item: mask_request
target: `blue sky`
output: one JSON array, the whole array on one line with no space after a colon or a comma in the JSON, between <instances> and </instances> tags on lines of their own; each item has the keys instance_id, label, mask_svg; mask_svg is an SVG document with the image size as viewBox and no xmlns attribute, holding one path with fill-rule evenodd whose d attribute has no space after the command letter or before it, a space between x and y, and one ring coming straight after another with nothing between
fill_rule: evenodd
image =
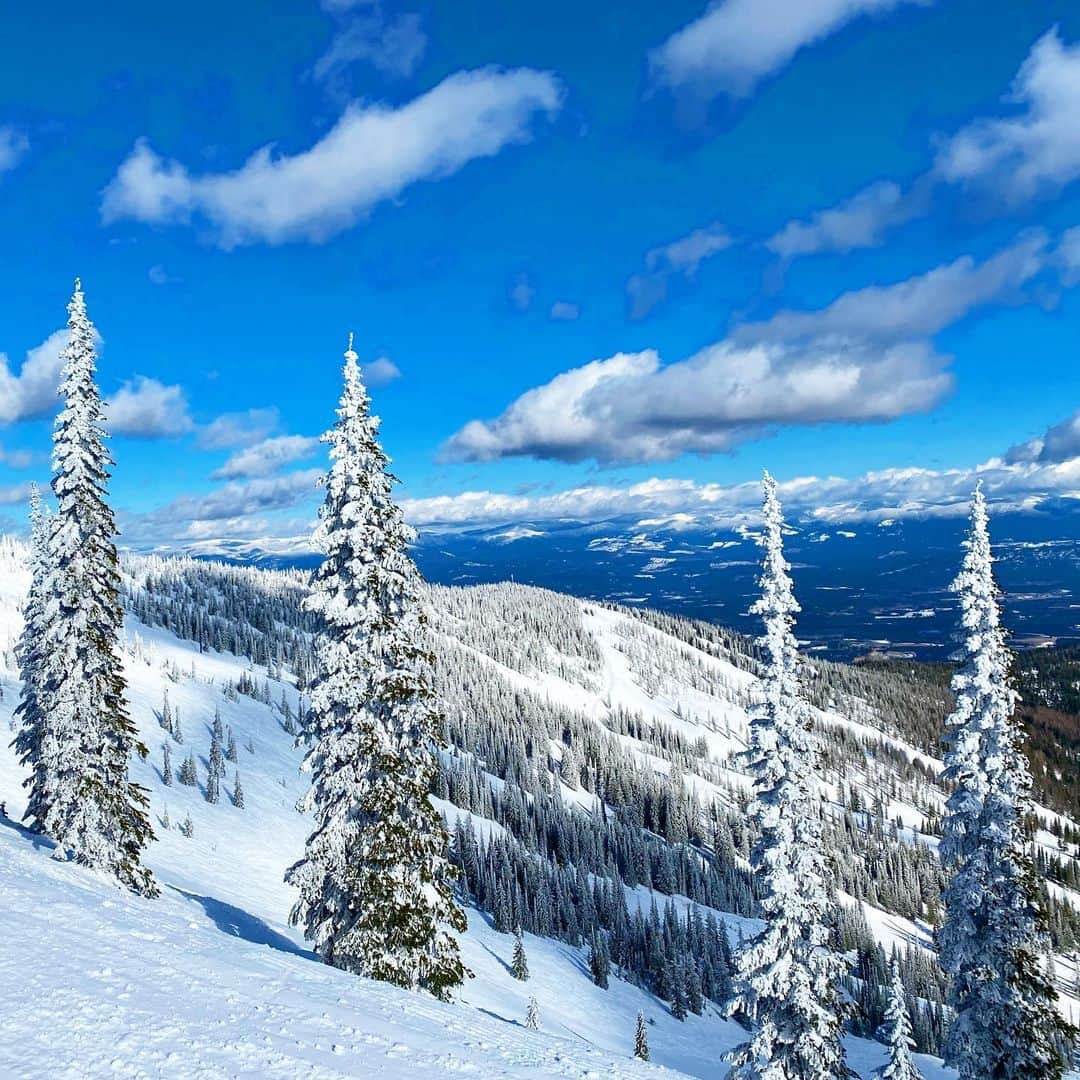
<instances>
[{"instance_id":1,"label":"blue sky","mask_svg":"<svg viewBox=\"0 0 1080 1080\"><path fill-rule=\"evenodd\" d=\"M332 419L347 331L354 330L410 517L419 524L622 515L733 518L753 503L764 466L780 477L787 500L829 519L956 512L978 472L995 501L1023 508L1080 491L1080 229L1080 16L1069 3L950 0L796 0L536 5L464 0L452 4L327 1L307 4L190 4L169 12L113 3L102 17L81 8L6 14L0 81L0 517L9 528L21 522L28 481L46 479L56 354L73 277L80 273L103 344L99 371L116 437L113 494L127 541L138 545L303 534L317 504L318 435Z\"/></svg>"}]
</instances>

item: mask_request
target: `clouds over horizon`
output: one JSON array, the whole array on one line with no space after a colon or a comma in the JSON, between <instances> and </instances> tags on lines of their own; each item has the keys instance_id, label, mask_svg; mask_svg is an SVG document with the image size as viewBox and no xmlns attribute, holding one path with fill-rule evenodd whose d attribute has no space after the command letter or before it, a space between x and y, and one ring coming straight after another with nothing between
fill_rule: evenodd
<instances>
[{"instance_id":1,"label":"clouds over horizon","mask_svg":"<svg viewBox=\"0 0 1080 1080\"><path fill-rule=\"evenodd\" d=\"M791 520L832 524L873 523L891 519L961 516L968 512L971 493L980 480L996 511L1037 512L1044 503L1061 498L1080 501L1080 455L1056 461L1009 461L1003 456L966 468L936 469L907 467L876 470L855 477L797 476L779 480L779 490ZM613 521L639 526L730 528L760 521L760 480L727 485L657 477L625 486L583 485L556 493L535 496L470 490L459 494L402 500L405 516L416 528L442 530L552 522L600 525Z\"/></svg>"},{"instance_id":2,"label":"clouds over horizon","mask_svg":"<svg viewBox=\"0 0 1080 1080\"><path fill-rule=\"evenodd\" d=\"M703 15L676 32L650 54L649 65L655 82L676 91L688 91L706 98L722 93L738 99L748 96L760 81L787 65L801 49L825 39L859 17L883 14L906 5L928 6L934 0L722 0L709 6Z\"/></svg>"},{"instance_id":3,"label":"clouds over horizon","mask_svg":"<svg viewBox=\"0 0 1080 1080\"><path fill-rule=\"evenodd\" d=\"M496 155L506 146L530 140L537 117L552 117L562 105L563 87L552 74L525 68L507 70L488 68L450 75L432 89L400 107L351 103L331 130L308 149L291 155L278 153L271 144L255 151L240 168L225 173L192 175L182 163L160 157L144 139L139 141L105 190L100 208L104 224L129 219L156 225L206 222L216 243L225 248L257 243L280 244L292 241L321 242L354 225L378 204L398 198L412 183L449 177L471 161Z\"/></svg>"},{"instance_id":4,"label":"clouds over horizon","mask_svg":"<svg viewBox=\"0 0 1080 1080\"><path fill-rule=\"evenodd\" d=\"M1015 303L1027 298L1023 287L1044 272L1061 275L1060 256L1043 231L1033 230L981 263L967 256L902 282L850 291L816 312L781 310L765 322L737 326L727 338L683 360L664 364L655 350L619 354L571 369L518 396L497 418L467 422L442 448L443 460L480 462L520 456L576 463L593 458L602 464L668 461L686 453L708 454L727 451L743 442L764 437L782 426L843 422L880 422L932 409L953 387L947 359L936 352L930 340L941 330L989 303Z\"/></svg>"}]
</instances>

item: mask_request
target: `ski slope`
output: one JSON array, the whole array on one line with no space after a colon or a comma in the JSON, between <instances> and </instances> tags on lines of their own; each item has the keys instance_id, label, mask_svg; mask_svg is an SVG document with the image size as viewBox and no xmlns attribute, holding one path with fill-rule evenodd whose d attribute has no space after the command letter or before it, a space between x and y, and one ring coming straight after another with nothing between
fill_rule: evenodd
<instances>
[{"instance_id":1,"label":"ski slope","mask_svg":"<svg viewBox=\"0 0 1080 1080\"><path fill-rule=\"evenodd\" d=\"M124 629L130 711L151 754L131 767L134 778L149 789L156 840L146 857L164 892L153 902L126 895L81 868L51 860L49 845L7 820L0 825L0 902L5 912L6 945L0 954L0 1077L422 1076L549 1077L724 1076L721 1056L746 1034L708 1005L705 1014L675 1021L666 1003L614 977L607 992L592 984L583 950L527 935L525 941L531 978L521 984L508 971L514 938L494 931L484 915L470 908L462 956L475 974L450 1006L330 969L314 958L287 919L293 898L281 874L300 854L310 825L294 807L307 782L298 772L299 754L277 708L241 695L234 701L221 692L247 670L262 684L268 673L235 656L210 652L130 618ZM585 607L588 624L600 643L604 666L595 687L576 686L553 675L531 681L535 693L572 696L575 707L600 712L622 701L671 719L677 701L645 695L613 641L619 614ZM214 709L235 734L240 760L229 765L220 804L207 804L201 788L162 784L161 747L170 738L157 722L165 688L182 724L184 745L172 745L174 770L192 748L205 778ZM11 649L21 626L18 609L27 585L20 546L0 541L0 727L8 729L19 690ZM721 702L706 703L687 690L681 708L712 717L706 733L720 754L739 741L740 718L733 704L720 723ZM13 820L24 810L20 770L5 739L0 747L0 793ZM885 1061L882 1045L850 1037L848 1062L864 1078ZM650 1021L651 1065L631 1058L635 1017L640 1008ZM284 694L295 710L296 689L289 681L269 680L274 703ZM883 937L920 930L891 916L881 921ZM527 1031L524 1019L530 995L539 1002L540 1032ZM941 1080L952 1075L933 1059L922 1058L925 1080ZM240 772L246 806L232 805L234 768ZM194 828L189 838L177 826L187 818ZM451 821L457 808L439 806ZM733 681L748 678L731 667Z\"/></svg>"}]
</instances>

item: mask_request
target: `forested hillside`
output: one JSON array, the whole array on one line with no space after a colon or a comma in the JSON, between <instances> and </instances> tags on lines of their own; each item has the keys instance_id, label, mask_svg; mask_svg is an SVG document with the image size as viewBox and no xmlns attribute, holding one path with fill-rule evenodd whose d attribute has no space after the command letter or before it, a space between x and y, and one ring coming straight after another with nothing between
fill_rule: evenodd
<instances>
[{"instance_id":1,"label":"forested hillside","mask_svg":"<svg viewBox=\"0 0 1080 1080\"><path fill-rule=\"evenodd\" d=\"M748 786L740 757L755 696L756 647L746 639L704 623L582 602L558 594L507 584L430 590L430 635L448 742L433 793L450 826L467 896L504 933L517 928L578 947L597 985L622 980L647 988L677 1013L704 1013L726 1000L732 946L754 906L747 860L752 839L744 813ZM944 982L931 948L943 881L934 852L944 797L934 748L950 696L939 673L919 668L818 663L810 681L823 741L832 806L827 839L844 912L835 932L852 959L849 989L860 1008L852 1029L870 1036L885 1017L888 957L898 954L920 1051L937 1051L942 1037ZM249 698L274 707L284 733L297 730L310 668L310 618L299 605L306 587L300 573L131 556L125 560L124 604L140 622L165 628L211 654L225 650L247 659L245 670L219 688L224 698ZM1073 907L1078 833L1071 821L1042 810L1035 827L1057 951L1072 954L1080 927ZM1062 991L1072 984L1072 961L1061 958L1058 972ZM278 690L283 679L296 693Z\"/></svg>"}]
</instances>

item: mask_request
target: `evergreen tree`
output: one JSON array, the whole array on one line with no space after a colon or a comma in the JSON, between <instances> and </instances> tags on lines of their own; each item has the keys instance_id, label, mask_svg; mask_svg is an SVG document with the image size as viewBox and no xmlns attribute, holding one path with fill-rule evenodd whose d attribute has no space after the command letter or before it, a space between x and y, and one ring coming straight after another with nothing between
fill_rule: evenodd
<instances>
[{"instance_id":1,"label":"evergreen tree","mask_svg":"<svg viewBox=\"0 0 1080 1080\"><path fill-rule=\"evenodd\" d=\"M515 931L515 941L511 967L514 978L520 981L527 981L529 977L529 971L524 946L522 931L519 925Z\"/></svg>"},{"instance_id":2,"label":"evergreen tree","mask_svg":"<svg viewBox=\"0 0 1080 1080\"><path fill-rule=\"evenodd\" d=\"M225 756L228 761L235 763L238 759L238 752L234 734L230 726L228 730L227 746Z\"/></svg>"},{"instance_id":3,"label":"evergreen tree","mask_svg":"<svg viewBox=\"0 0 1080 1080\"><path fill-rule=\"evenodd\" d=\"M637 1014L636 1025L634 1051L634 1057L643 1061L649 1062L650 1058L646 1021L643 1012L639 1010Z\"/></svg>"},{"instance_id":4,"label":"evergreen tree","mask_svg":"<svg viewBox=\"0 0 1080 1080\"><path fill-rule=\"evenodd\" d=\"M526 1028L533 1031L539 1030L539 1012L537 1000L534 996L531 996L528 1003L526 1018Z\"/></svg>"},{"instance_id":5,"label":"evergreen tree","mask_svg":"<svg viewBox=\"0 0 1080 1080\"><path fill-rule=\"evenodd\" d=\"M238 771L237 770L234 780L234 789L232 799L233 805L237 808L244 809L244 796Z\"/></svg>"},{"instance_id":6,"label":"evergreen tree","mask_svg":"<svg viewBox=\"0 0 1080 1080\"><path fill-rule=\"evenodd\" d=\"M162 747L163 756L162 773L162 781L165 786L172 786L173 780L171 755L171 751L167 742Z\"/></svg>"},{"instance_id":7,"label":"evergreen tree","mask_svg":"<svg viewBox=\"0 0 1080 1080\"><path fill-rule=\"evenodd\" d=\"M1036 1077L1058 1080L1067 1066L1063 1048L1073 1031L1056 1009L1056 992L1040 961L1046 949L1045 917L1040 907L1038 882L1024 831L1024 818L1031 808L1031 776L1023 750L1023 733L1014 711L1017 695L1010 678L1011 659L1000 620L999 593L994 577L985 498L979 485L974 494L963 566L952 587L960 598L962 665L952 680L956 707L947 722L944 777L956 785L947 802L939 853L951 874L944 893L945 919L939 933L940 963L950 977L949 1003L956 1012L946 1040L945 1059L963 1079Z\"/></svg>"},{"instance_id":8,"label":"evergreen tree","mask_svg":"<svg viewBox=\"0 0 1080 1080\"><path fill-rule=\"evenodd\" d=\"M218 804L220 800L220 782L219 775L211 766L208 770L205 794L206 801L211 804Z\"/></svg>"},{"instance_id":9,"label":"evergreen tree","mask_svg":"<svg viewBox=\"0 0 1080 1080\"><path fill-rule=\"evenodd\" d=\"M589 957L589 969L595 985L603 989L608 990L610 962L606 941L602 932L594 931L591 938Z\"/></svg>"},{"instance_id":10,"label":"evergreen tree","mask_svg":"<svg viewBox=\"0 0 1080 1080\"><path fill-rule=\"evenodd\" d=\"M59 770L55 734L49 727L48 690L45 681L47 658L43 655L46 627L46 607L51 569L48 526L37 486L32 484L30 499L30 556L31 584L23 615L23 628L15 650L22 684L22 693L15 712L20 727L13 744L22 765L30 774L23 784L29 788L28 804L24 817L34 832L46 832Z\"/></svg>"},{"instance_id":11,"label":"evergreen tree","mask_svg":"<svg viewBox=\"0 0 1080 1080\"><path fill-rule=\"evenodd\" d=\"M189 751L187 758L183 761L178 772L178 779L180 783L186 786L197 786L198 780L197 767L193 751Z\"/></svg>"},{"instance_id":12,"label":"evergreen tree","mask_svg":"<svg viewBox=\"0 0 1080 1080\"><path fill-rule=\"evenodd\" d=\"M799 611L783 551L783 518L774 480L764 474L764 560L760 578L761 596L751 610L764 619L763 703L751 723L748 758L754 786L749 813L760 834L752 854L752 867L758 885L764 930L741 945L735 958L734 995L728 1011L752 1028L752 1039L730 1053L732 1080L830 1080L848 1076L842 1043L843 1011L838 987L845 970L844 958L831 947L830 935L831 903L827 887L817 743L802 686L801 663L793 630L794 616Z\"/></svg>"},{"instance_id":13,"label":"evergreen tree","mask_svg":"<svg viewBox=\"0 0 1080 1080\"><path fill-rule=\"evenodd\" d=\"M222 746L223 733L220 714L216 712L212 731L211 744L208 762L208 774L206 794L207 801L214 804L219 803L220 793L220 782L225 776L225 758Z\"/></svg>"},{"instance_id":14,"label":"evergreen tree","mask_svg":"<svg viewBox=\"0 0 1080 1080\"><path fill-rule=\"evenodd\" d=\"M446 998L466 975L453 932L465 930L465 917L454 901L446 829L428 798L440 725L430 678L430 658L421 641L424 624L420 576L406 548L413 535L393 499L389 459L378 442L379 420L372 415L350 338L337 423L327 435L331 460L317 538L326 558L313 574L309 608L316 616L316 666L305 730L311 744L303 766L314 778L304 805L314 810L316 824L303 857L285 876L301 893L291 915L326 962L340 968Z\"/></svg>"},{"instance_id":15,"label":"evergreen tree","mask_svg":"<svg viewBox=\"0 0 1080 1080\"><path fill-rule=\"evenodd\" d=\"M126 887L150 897L158 892L150 872L141 865L142 851L152 839L147 792L127 777L130 754L148 755L124 706L125 682L117 646L122 623L115 521L106 499L111 459L106 449L102 404L95 378L95 331L87 315L84 296L78 280L68 310L69 341L65 349L60 393L64 403L54 425L53 482L57 511L50 537L51 565L47 604L49 615L42 652L47 657L45 682L50 704L49 726L57 745L57 777L44 820L45 831L57 841L56 853L109 874Z\"/></svg>"},{"instance_id":16,"label":"evergreen tree","mask_svg":"<svg viewBox=\"0 0 1080 1080\"><path fill-rule=\"evenodd\" d=\"M886 1029L885 1034L889 1050L889 1059L885 1066L875 1074L875 1080L923 1080L914 1062L912 1055L915 1043L912 1034L912 1027L906 1004L905 992L898 958L894 957L885 1022Z\"/></svg>"}]
</instances>

